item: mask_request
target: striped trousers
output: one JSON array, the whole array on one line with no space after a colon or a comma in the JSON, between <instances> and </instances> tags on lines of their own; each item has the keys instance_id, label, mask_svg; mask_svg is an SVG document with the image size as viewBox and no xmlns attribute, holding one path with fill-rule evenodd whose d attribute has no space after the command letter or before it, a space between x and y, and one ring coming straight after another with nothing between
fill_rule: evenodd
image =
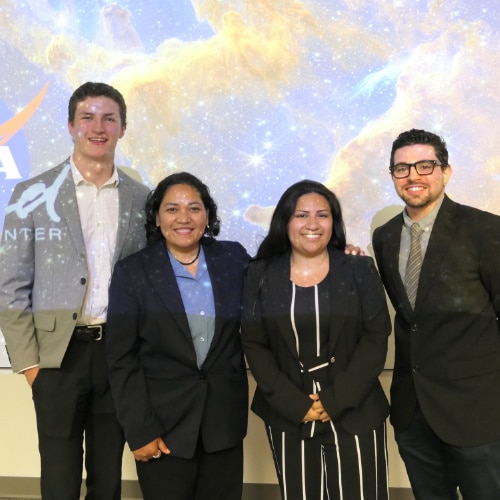
<instances>
[{"instance_id":1,"label":"striped trousers","mask_svg":"<svg viewBox=\"0 0 500 500\"><path fill-rule=\"evenodd\" d=\"M273 456L283 500L388 500L388 485L386 435L385 423L378 428L363 435L352 435L331 423L332 431L302 440L300 434L281 432L266 425L266 430Z\"/></svg>"}]
</instances>

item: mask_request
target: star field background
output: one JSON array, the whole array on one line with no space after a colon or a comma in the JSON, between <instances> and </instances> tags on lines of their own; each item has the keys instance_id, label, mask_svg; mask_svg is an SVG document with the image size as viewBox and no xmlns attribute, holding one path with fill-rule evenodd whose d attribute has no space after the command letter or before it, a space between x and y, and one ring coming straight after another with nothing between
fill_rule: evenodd
<instances>
[{"instance_id":1,"label":"star field background","mask_svg":"<svg viewBox=\"0 0 500 500\"><path fill-rule=\"evenodd\" d=\"M371 230L402 208L387 171L391 143L399 132L414 127L435 131L447 140L454 173L446 191L456 200L500 214L500 155L498 147L500 96L497 83L500 76L499 2L459 0L388 1L384 0L192 0L147 1L35 0L1 0L0 11L0 124L17 113L49 82L50 88L34 116L8 144L23 175L35 175L57 164L71 153L72 146L67 129L67 102L73 90L84 81L105 81L119 88L128 103L128 129L120 143L117 164L132 168L150 188L173 171L188 170L206 181L218 203L223 224L221 238L241 241L252 254L265 234L272 209L282 192L295 181L308 177L325 183L341 198L349 240L370 251ZM13 185L2 179L0 187L0 225Z\"/></svg>"}]
</instances>

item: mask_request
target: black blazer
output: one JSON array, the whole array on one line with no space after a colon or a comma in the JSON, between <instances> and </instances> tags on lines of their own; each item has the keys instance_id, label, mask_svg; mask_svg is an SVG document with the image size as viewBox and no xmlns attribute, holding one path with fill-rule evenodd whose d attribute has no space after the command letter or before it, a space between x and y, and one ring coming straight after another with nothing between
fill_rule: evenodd
<instances>
[{"instance_id":1,"label":"black blazer","mask_svg":"<svg viewBox=\"0 0 500 500\"><path fill-rule=\"evenodd\" d=\"M396 311L395 324L395 362L391 392L391 421L397 430L409 426L417 401L432 428L443 441L458 446L477 445L500 438L500 333L497 319L500 311L500 217L456 203L445 197L433 227L422 267L414 312L410 306L399 271L399 253L403 216L398 215L374 232L373 245L380 273L391 301Z\"/></svg>"},{"instance_id":2,"label":"black blazer","mask_svg":"<svg viewBox=\"0 0 500 500\"><path fill-rule=\"evenodd\" d=\"M330 287L331 315L329 349L328 386L321 389L320 399L332 420L350 433L362 433L378 427L386 418L389 412L388 403L378 379L385 362L388 338L391 328L385 295L381 281L371 258L347 255L342 251L331 249L330 254ZM252 410L268 424L284 431L292 432L300 431L301 422L312 404L309 397L310 389L304 387L290 316L291 293L290 268L290 255L286 254L268 266L262 260L250 264L244 287L242 326L242 339L247 362L258 384L252 404Z\"/></svg>"},{"instance_id":3,"label":"black blazer","mask_svg":"<svg viewBox=\"0 0 500 500\"><path fill-rule=\"evenodd\" d=\"M248 406L248 387L246 370L240 340L241 293L244 273L249 257L241 244L233 242L202 242L213 288L216 316L214 337L205 361L199 370L196 355L181 297L167 253L164 240L133 255L116 264L111 283L106 336L106 354L109 365L110 384L119 419L131 449L135 450L161 436L175 457L192 458L200 435L207 453L234 447L246 435Z\"/></svg>"}]
</instances>

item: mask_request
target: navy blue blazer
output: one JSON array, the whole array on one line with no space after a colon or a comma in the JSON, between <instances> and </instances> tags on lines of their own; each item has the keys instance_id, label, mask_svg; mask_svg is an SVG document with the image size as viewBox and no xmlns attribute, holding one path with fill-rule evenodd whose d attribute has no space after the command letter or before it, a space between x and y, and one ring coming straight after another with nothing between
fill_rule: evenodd
<instances>
[{"instance_id":1,"label":"navy blue blazer","mask_svg":"<svg viewBox=\"0 0 500 500\"><path fill-rule=\"evenodd\" d=\"M391 393L391 422L396 429L405 429L411 421L418 400L419 404L431 427L442 440L455 446L473 446L500 439L500 332L498 322L500 311L500 217L474 208L458 204L445 196L433 227L422 266L414 311L410 306L399 271L399 253L403 216L399 214L374 232L373 247L381 276L395 311L395 361Z\"/></svg>"},{"instance_id":2,"label":"navy blue blazer","mask_svg":"<svg viewBox=\"0 0 500 500\"><path fill-rule=\"evenodd\" d=\"M192 458L200 436L207 452L214 452L235 446L245 437L247 426L248 400L248 382L240 338L241 293L244 273L249 257L240 243L203 239L202 243L213 288L216 316L214 337L202 367L198 369L196 355L181 297L163 240L132 255L116 264L111 282L107 326L105 342L111 388L119 419L131 449L135 450L161 436L174 457Z\"/></svg>"}]
</instances>

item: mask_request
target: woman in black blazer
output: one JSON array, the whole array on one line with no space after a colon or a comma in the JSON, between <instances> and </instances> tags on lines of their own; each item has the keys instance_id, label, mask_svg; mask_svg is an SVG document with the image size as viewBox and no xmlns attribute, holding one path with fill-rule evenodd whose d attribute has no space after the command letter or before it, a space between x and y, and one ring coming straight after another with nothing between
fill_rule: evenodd
<instances>
[{"instance_id":1,"label":"woman in black blazer","mask_svg":"<svg viewBox=\"0 0 500 500\"><path fill-rule=\"evenodd\" d=\"M242 340L248 364L258 384L251 408L265 423L283 498L289 500L308 498L322 498L351 500L388 499L385 421L390 409L378 379L384 365L391 326L383 287L371 258L345 254L345 231L339 202L333 193L319 183L305 180L294 184L283 194L274 212L269 231L248 269L243 295Z\"/></svg>"},{"instance_id":2,"label":"woman in black blazer","mask_svg":"<svg viewBox=\"0 0 500 500\"><path fill-rule=\"evenodd\" d=\"M145 500L241 500L243 473L242 443L247 428L248 394L247 378L240 338L241 295L244 271L250 257L240 243L214 240L220 228L216 205L206 185L189 173L176 173L165 178L149 196L146 204L148 247L117 263L111 280L107 328L105 340L111 387L119 419L135 459L140 484Z\"/></svg>"}]
</instances>

